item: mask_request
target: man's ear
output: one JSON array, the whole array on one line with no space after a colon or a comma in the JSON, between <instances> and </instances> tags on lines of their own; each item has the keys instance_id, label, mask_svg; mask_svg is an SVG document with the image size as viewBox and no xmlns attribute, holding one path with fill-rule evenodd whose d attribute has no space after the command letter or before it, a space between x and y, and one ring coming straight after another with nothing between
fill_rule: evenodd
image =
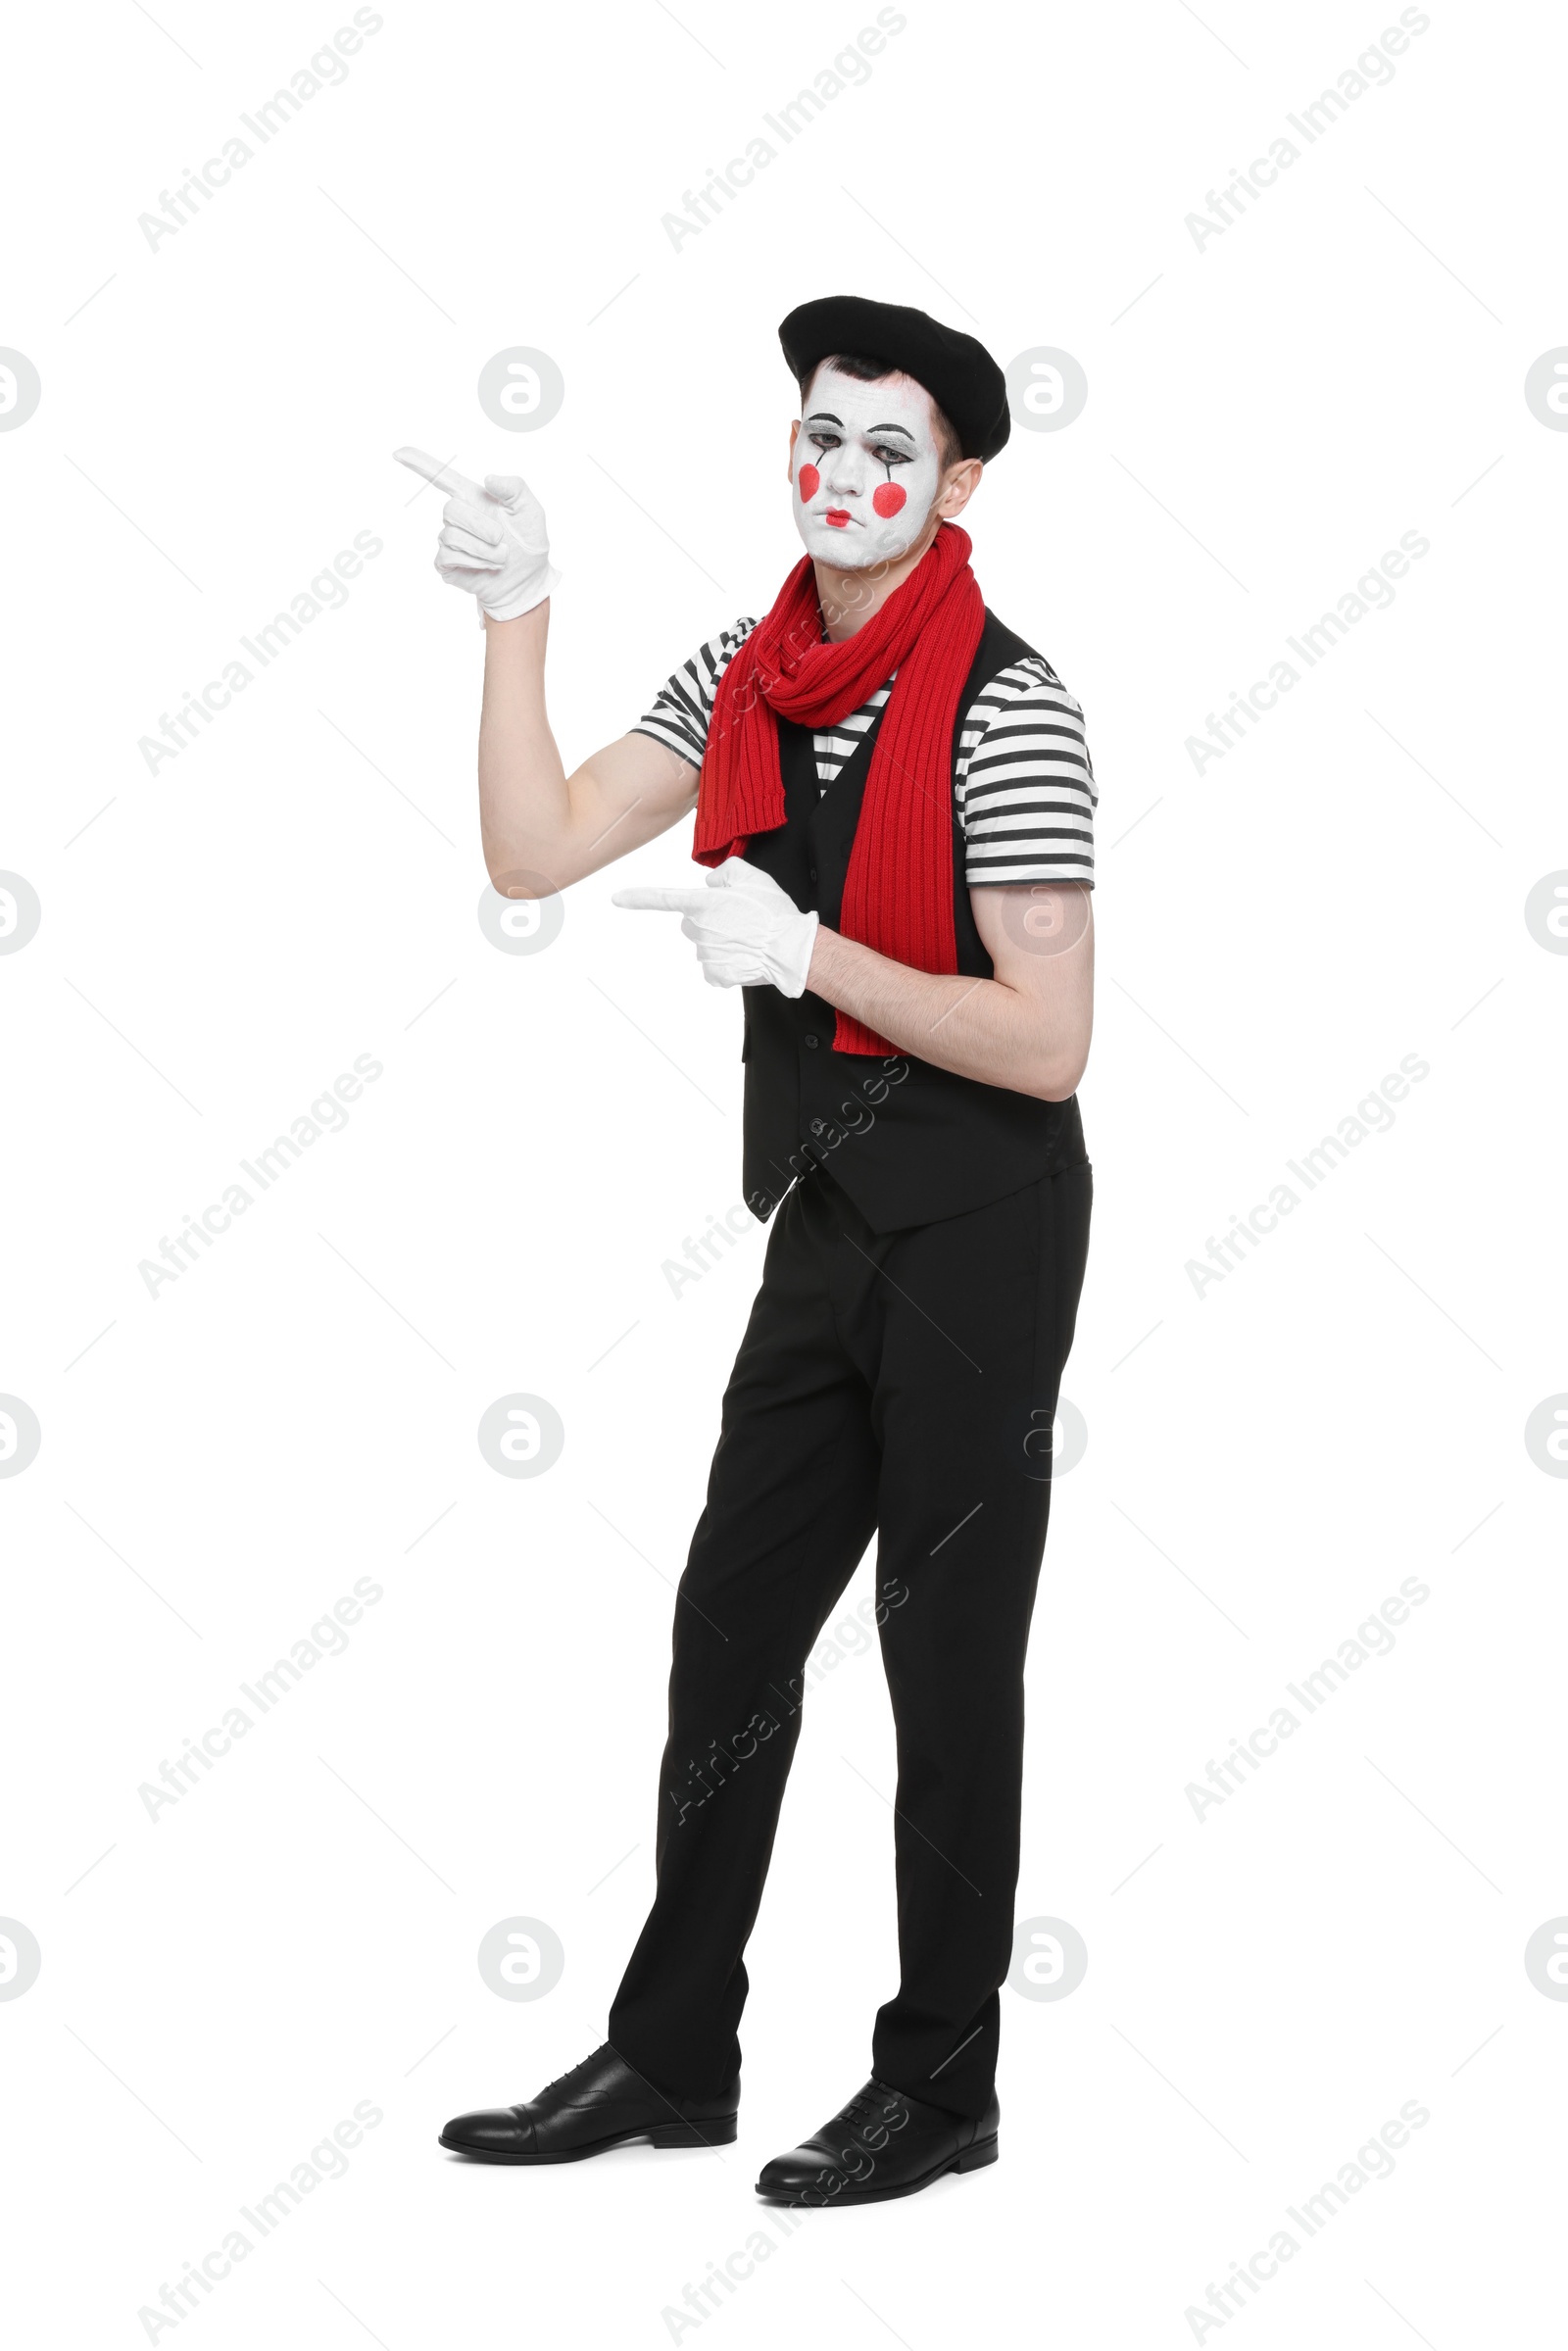
<instances>
[{"instance_id":1,"label":"man's ear","mask_svg":"<svg viewBox=\"0 0 1568 2351\"><path fill-rule=\"evenodd\" d=\"M936 504L936 511L943 519L952 519L963 511L978 485L984 469L982 462L976 459L963 461L950 470Z\"/></svg>"},{"instance_id":2,"label":"man's ear","mask_svg":"<svg viewBox=\"0 0 1568 2351\"><path fill-rule=\"evenodd\" d=\"M786 475L787 479L793 480L793 454L801 427L802 420L798 418L791 423Z\"/></svg>"}]
</instances>

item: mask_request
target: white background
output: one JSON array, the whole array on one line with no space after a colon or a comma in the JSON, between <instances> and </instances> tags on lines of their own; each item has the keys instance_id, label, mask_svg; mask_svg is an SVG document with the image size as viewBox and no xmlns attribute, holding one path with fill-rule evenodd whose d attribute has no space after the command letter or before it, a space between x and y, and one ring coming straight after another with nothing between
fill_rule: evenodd
<instances>
[{"instance_id":1,"label":"white background","mask_svg":"<svg viewBox=\"0 0 1568 2351\"><path fill-rule=\"evenodd\" d=\"M9 1114L2 1389L39 1416L38 1458L3 1482L7 1842L0 1908L39 1939L39 1981L0 2011L17 2340L113 2345L361 2100L383 2122L161 2342L746 2344L1227 2343L1474 2346L1538 2339L1556 2292L1566 2007L1527 1979L1526 1938L1568 1908L1561 1817L1562 1484L1526 1453L1526 1415L1568 1386L1557 1237L1564 961L1526 929L1526 893L1562 866L1562 487L1568 445L1525 405L1526 368L1562 342L1561 24L1543 10L1449 6L1238 222L1199 247L1184 220L1397 19L1393 6L907 7L906 29L710 225L675 249L661 221L875 14L626 0L590 11L390 3L351 67L156 251L137 223L347 21L348 10L101 4L15 27L3 165L12 260L0 337L40 370L38 413L1 442L11 689L0 862L39 893L38 936L0 964ZM1034 1639L1021 1918L1064 1918L1088 1943L1087 1980L1056 2003L1004 1993L1002 2165L904 2203L811 2219L699 2323L662 2315L759 2229L755 2173L858 2086L875 2007L894 1987L888 1702L874 1656L847 1656L812 1697L752 1961L740 2143L535 2173L459 2166L434 2146L448 2114L528 2094L590 2049L649 1899L670 1607L763 1246L758 1229L677 1298L662 1265L739 1199L739 1004L705 987L677 929L611 907L624 865L575 890L546 953L505 955L483 936L472 773L481 640L430 568L438 500L389 461L399 442L531 479L553 523L552 711L568 764L627 728L669 668L738 612L763 611L797 552L782 470L793 397L774 328L798 300L843 290L928 306L999 355L1065 348L1091 387L1068 429L1015 432L967 515L987 601L1054 661L1085 705L1100 781L1100 1024L1081 1101L1098 1181L1090 1273L1066 1386L1089 1448L1057 1490ZM155 776L136 746L363 530L383 543L350 592ZM1185 744L1409 530L1431 551L1240 746L1197 773ZM1198 1296L1187 1264L1408 1054L1431 1075L1238 1269ZM197 1263L152 1298L137 1268L363 1053L384 1074ZM364 1576L382 1590L350 1638L156 1821L137 1792ZM1198 1819L1186 1791L1409 1576L1428 1599L1238 1792ZM1409 2100L1431 2120L1242 2310L1204 2333L1186 2316ZM513 344L558 361L565 404L534 436L499 431L474 397L480 367ZM483 1408L519 1390L556 1405L566 1445L545 1477L499 1478L474 1442ZM505 2002L478 1976L480 1935L518 1914L554 1928L566 1969L547 1998ZM633 859L638 879L689 872L685 828Z\"/></svg>"}]
</instances>

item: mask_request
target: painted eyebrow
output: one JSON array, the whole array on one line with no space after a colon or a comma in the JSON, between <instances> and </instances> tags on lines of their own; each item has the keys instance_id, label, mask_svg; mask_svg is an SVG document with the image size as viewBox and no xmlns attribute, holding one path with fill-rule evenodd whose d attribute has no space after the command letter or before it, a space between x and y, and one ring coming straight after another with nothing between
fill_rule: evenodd
<instances>
[{"instance_id":1,"label":"painted eyebrow","mask_svg":"<svg viewBox=\"0 0 1568 2351\"><path fill-rule=\"evenodd\" d=\"M913 444L916 438L910 430L901 424L894 422L873 425L865 429L871 434L898 433ZM844 429L842 419L830 412L814 412L804 420L809 422L823 421Z\"/></svg>"}]
</instances>

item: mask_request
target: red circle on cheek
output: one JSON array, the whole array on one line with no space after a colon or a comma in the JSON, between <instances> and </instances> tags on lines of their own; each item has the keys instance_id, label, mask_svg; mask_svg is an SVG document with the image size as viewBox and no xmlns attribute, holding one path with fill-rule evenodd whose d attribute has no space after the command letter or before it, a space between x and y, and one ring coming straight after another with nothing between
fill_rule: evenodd
<instances>
[{"instance_id":1,"label":"red circle on cheek","mask_svg":"<svg viewBox=\"0 0 1568 2351\"><path fill-rule=\"evenodd\" d=\"M820 478L818 469L808 463L802 465L799 477L799 491L803 502L808 502L817 494Z\"/></svg>"},{"instance_id":2,"label":"red circle on cheek","mask_svg":"<svg viewBox=\"0 0 1568 2351\"><path fill-rule=\"evenodd\" d=\"M873 509L880 517L889 518L897 514L906 503L906 494L903 487L893 482L886 482L875 490L872 501Z\"/></svg>"}]
</instances>

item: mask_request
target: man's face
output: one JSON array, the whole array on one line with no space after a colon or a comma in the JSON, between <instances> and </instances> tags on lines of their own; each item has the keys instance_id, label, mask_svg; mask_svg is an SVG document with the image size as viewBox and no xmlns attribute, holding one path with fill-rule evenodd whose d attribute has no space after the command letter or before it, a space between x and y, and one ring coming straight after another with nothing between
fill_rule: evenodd
<instances>
[{"instance_id":1,"label":"man's face","mask_svg":"<svg viewBox=\"0 0 1568 2351\"><path fill-rule=\"evenodd\" d=\"M846 376L826 363L816 370L790 457L794 519L809 556L838 569L855 570L901 558L920 537L938 494L943 468L932 426L932 403L924 388L902 374L870 384Z\"/></svg>"}]
</instances>

